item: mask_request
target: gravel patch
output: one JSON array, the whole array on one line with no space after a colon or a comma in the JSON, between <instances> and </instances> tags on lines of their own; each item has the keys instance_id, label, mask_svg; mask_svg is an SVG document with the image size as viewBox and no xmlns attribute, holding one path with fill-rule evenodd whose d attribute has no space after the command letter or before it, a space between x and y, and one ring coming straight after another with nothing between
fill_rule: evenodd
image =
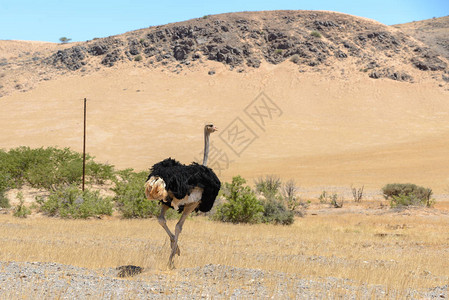
<instances>
[{"instance_id":1,"label":"gravel patch","mask_svg":"<svg viewBox=\"0 0 449 300\"><path fill-rule=\"evenodd\" d=\"M170 272L148 270L137 276L123 279L118 277L119 270L112 268L94 270L73 266L54 263L28 262L0 262L0 299L55 299L201 299L267 299L308 298L306 299L337 297L348 299L388 298L429 299L443 299L448 297L448 285L422 291L410 290L403 294L380 285L371 286L359 285L350 280L329 277L310 280L299 278L298 275L254 269L217 265L207 265L200 267L178 270Z\"/></svg>"}]
</instances>

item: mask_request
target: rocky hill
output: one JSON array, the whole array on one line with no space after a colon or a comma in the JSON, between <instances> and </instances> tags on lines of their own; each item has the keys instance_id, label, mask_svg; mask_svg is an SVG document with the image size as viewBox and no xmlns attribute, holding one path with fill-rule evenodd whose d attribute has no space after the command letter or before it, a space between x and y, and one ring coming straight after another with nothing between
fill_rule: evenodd
<instances>
[{"instance_id":1,"label":"rocky hill","mask_svg":"<svg viewBox=\"0 0 449 300\"><path fill-rule=\"evenodd\" d=\"M301 72L325 70L334 66L337 61L344 62L374 79L385 77L393 80L415 82L415 72L432 72L432 77L445 86L448 79L448 60L424 44L398 30L370 20L339 13L311 11L270 11L268 12L247 12L205 16L187 21L148 28L130 32L120 35L63 45L51 44L40 45L38 49L31 48L20 51L18 45L8 41L1 42L0 49L0 96L5 95L15 90L24 91L31 89L40 81L47 80L63 74L81 75L132 62L140 67L164 69L176 73L192 70L195 66L212 61L220 62L228 67L230 71L245 72L253 68L258 68L262 63L277 64L287 61L296 64ZM214 70L209 70L210 75L214 75Z\"/></svg>"},{"instance_id":2,"label":"rocky hill","mask_svg":"<svg viewBox=\"0 0 449 300\"><path fill-rule=\"evenodd\" d=\"M407 23L395 25L393 27L398 29L415 38L416 39L421 41L430 47L434 51L449 60L449 16L438 18L433 18L428 20L418 21Z\"/></svg>"}]
</instances>

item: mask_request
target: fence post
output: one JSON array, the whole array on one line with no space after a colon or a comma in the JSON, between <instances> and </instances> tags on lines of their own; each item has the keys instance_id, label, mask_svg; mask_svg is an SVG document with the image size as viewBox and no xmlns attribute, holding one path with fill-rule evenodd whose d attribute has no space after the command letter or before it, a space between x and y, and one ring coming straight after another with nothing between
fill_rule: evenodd
<instances>
[{"instance_id":1,"label":"fence post","mask_svg":"<svg viewBox=\"0 0 449 300\"><path fill-rule=\"evenodd\" d=\"M88 99L84 98L84 124L83 143L83 169L82 186L82 190L84 193L85 185L85 173L86 155L86 106L87 100Z\"/></svg>"}]
</instances>

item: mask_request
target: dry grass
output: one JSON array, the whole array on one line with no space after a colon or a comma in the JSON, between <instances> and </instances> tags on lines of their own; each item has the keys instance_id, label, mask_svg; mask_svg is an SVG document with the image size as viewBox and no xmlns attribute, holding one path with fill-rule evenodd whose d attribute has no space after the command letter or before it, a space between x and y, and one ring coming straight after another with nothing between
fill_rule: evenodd
<instances>
[{"instance_id":1,"label":"dry grass","mask_svg":"<svg viewBox=\"0 0 449 300\"><path fill-rule=\"evenodd\" d=\"M269 225L235 225L212 222L202 217L191 218L187 221L180 239L181 255L175 259L178 270L211 264L285 272L302 278L319 280L324 277L348 278L357 282L369 284L380 284L392 289L405 292L408 288L421 289L447 284L449 275L449 218L435 210L435 214L421 215L412 211L409 215L396 213L374 214L324 214L312 215L296 220L295 224L289 227ZM169 249L168 239L155 219L143 220L121 220L114 218L103 220L65 220L35 217L23 220L7 215L0 215L0 261L46 261L74 265L93 269L131 264L142 266L151 274L168 274L175 277L179 271L166 271ZM168 225L173 228L175 220ZM242 283L235 282L236 287Z\"/></svg>"}]
</instances>

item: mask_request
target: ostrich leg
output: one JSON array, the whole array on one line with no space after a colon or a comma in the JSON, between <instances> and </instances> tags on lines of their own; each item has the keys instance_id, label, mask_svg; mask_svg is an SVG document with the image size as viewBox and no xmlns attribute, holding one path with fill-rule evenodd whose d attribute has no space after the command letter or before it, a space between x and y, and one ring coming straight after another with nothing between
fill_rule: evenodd
<instances>
[{"instance_id":1,"label":"ostrich leg","mask_svg":"<svg viewBox=\"0 0 449 300\"><path fill-rule=\"evenodd\" d=\"M168 267L171 269L175 269L174 268L173 258L177 251L175 250L178 249L178 238L180 233L181 233L183 225L186 219L190 213L194 211L194 209L198 206L199 202L194 202L196 203L190 203L186 205L185 206L181 217L177 224L176 223L175 229L174 242L172 246L172 250L171 254L169 258Z\"/></svg>"},{"instance_id":2,"label":"ostrich leg","mask_svg":"<svg viewBox=\"0 0 449 300\"><path fill-rule=\"evenodd\" d=\"M165 214L166 212L169 208L167 205L162 204L161 207L161 212L159 216L158 217L158 221L159 223L164 229L167 233L170 239L172 251L173 251L174 244L174 240L175 236L170 230L166 224ZM179 256L180 254L180 252L179 247L177 247L176 252Z\"/></svg>"}]
</instances>

